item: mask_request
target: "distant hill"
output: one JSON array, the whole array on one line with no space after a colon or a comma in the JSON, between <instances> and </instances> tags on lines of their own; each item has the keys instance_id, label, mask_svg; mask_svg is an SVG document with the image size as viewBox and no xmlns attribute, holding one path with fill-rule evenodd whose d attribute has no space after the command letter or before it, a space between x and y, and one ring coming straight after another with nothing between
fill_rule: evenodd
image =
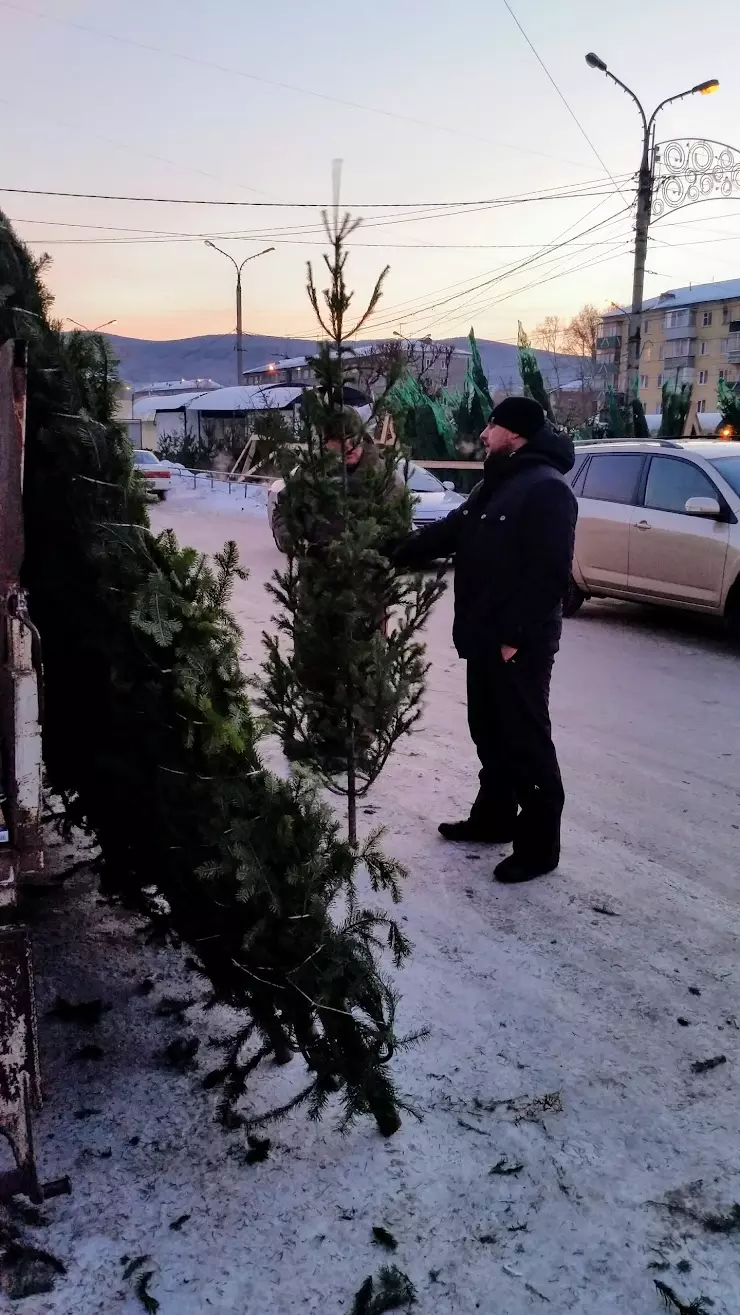
<instances>
[{"instance_id":1,"label":"distant hill","mask_svg":"<svg viewBox=\"0 0 740 1315\"><path fill-rule=\"evenodd\" d=\"M137 385L184 378L211 378L224 385L235 383L235 335L210 335L165 341L145 340L108 335L119 362L123 381ZM517 349L514 345L490 340L478 340L482 361L492 387L516 391L521 387L517 367ZM271 360L314 352L316 343L309 340L251 335L244 338L244 369L253 368ZM560 355L557 359L561 384L579 377L579 358ZM538 357L544 376L555 384L553 362L547 353L539 352ZM468 347L467 338L444 339L465 351Z\"/></svg>"}]
</instances>

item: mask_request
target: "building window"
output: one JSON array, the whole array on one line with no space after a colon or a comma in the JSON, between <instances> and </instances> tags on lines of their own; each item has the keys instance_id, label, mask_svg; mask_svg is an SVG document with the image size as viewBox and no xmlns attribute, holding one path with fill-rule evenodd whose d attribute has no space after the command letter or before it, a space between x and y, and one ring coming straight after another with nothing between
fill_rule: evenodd
<instances>
[{"instance_id":1,"label":"building window","mask_svg":"<svg viewBox=\"0 0 740 1315\"><path fill-rule=\"evenodd\" d=\"M662 387L663 383L663 375L661 372L657 377L657 385L658 387Z\"/></svg>"},{"instance_id":2,"label":"building window","mask_svg":"<svg viewBox=\"0 0 740 1315\"><path fill-rule=\"evenodd\" d=\"M650 331L650 321L645 319L643 326L643 333L646 334Z\"/></svg>"},{"instance_id":3,"label":"building window","mask_svg":"<svg viewBox=\"0 0 740 1315\"><path fill-rule=\"evenodd\" d=\"M642 351L642 357L643 361L647 363L652 360L652 344L645 344Z\"/></svg>"},{"instance_id":4,"label":"building window","mask_svg":"<svg viewBox=\"0 0 740 1315\"><path fill-rule=\"evenodd\" d=\"M723 324L727 324L730 319L730 308L724 305L722 313L722 320Z\"/></svg>"},{"instance_id":5,"label":"building window","mask_svg":"<svg viewBox=\"0 0 740 1315\"><path fill-rule=\"evenodd\" d=\"M703 311L703 318L702 322L704 327L709 327L712 323L712 311Z\"/></svg>"},{"instance_id":6,"label":"building window","mask_svg":"<svg viewBox=\"0 0 740 1315\"><path fill-rule=\"evenodd\" d=\"M720 380L724 380L726 375L726 371L722 369L720 369L719 374L719 378Z\"/></svg>"},{"instance_id":7,"label":"building window","mask_svg":"<svg viewBox=\"0 0 740 1315\"><path fill-rule=\"evenodd\" d=\"M706 410L706 399L699 399L697 402L697 406L696 408L698 413L704 413Z\"/></svg>"},{"instance_id":8,"label":"building window","mask_svg":"<svg viewBox=\"0 0 740 1315\"><path fill-rule=\"evenodd\" d=\"M664 320L664 329L670 329L682 327L687 327L693 323L691 310L686 309L666 312Z\"/></svg>"},{"instance_id":9,"label":"building window","mask_svg":"<svg viewBox=\"0 0 740 1315\"><path fill-rule=\"evenodd\" d=\"M706 384L708 381L708 370L701 370L699 373L699 384L702 385Z\"/></svg>"},{"instance_id":10,"label":"building window","mask_svg":"<svg viewBox=\"0 0 740 1315\"><path fill-rule=\"evenodd\" d=\"M664 358L666 357L675 358L688 356L692 354L692 344L695 340L688 338L681 338L665 344Z\"/></svg>"},{"instance_id":11,"label":"building window","mask_svg":"<svg viewBox=\"0 0 740 1315\"><path fill-rule=\"evenodd\" d=\"M700 354L703 356L708 354L709 343L703 340L700 345Z\"/></svg>"},{"instance_id":12,"label":"building window","mask_svg":"<svg viewBox=\"0 0 740 1315\"><path fill-rule=\"evenodd\" d=\"M649 380L648 376L644 374L640 376L640 388L647 389L649 385Z\"/></svg>"}]
</instances>

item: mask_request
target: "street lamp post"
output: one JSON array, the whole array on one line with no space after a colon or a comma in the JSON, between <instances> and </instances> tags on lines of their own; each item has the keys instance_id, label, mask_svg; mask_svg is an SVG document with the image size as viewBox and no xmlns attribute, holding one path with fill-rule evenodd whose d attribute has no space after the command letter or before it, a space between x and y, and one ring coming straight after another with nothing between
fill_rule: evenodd
<instances>
[{"instance_id":1,"label":"street lamp post","mask_svg":"<svg viewBox=\"0 0 740 1315\"><path fill-rule=\"evenodd\" d=\"M239 386L242 382L242 367L243 357L242 334L242 292L241 273L245 264L259 257L274 251L274 247L267 248L246 258L240 263L232 256L210 240L206 240L205 245L225 256L235 267L237 276L236 281L236 328L237 382Z\"/></svg>"},{"instance_id":2,"label":"street lamp post","mask_svg":"<svg viewBox=\"0 0 740 1315\"><path fill-rule=\"evenodd\" d=\"M632 299L629 320L627 374L627 391L639 375L641 348L640 344L641 332L640 325L643 302L644 280L655 171L654 127L659 112L669 104L695 94L707 95L720 89L718 80L712 79L696 85L685 91L666 98L658 104L649 119L637 95L607 68L607 64L592 52L585 56L588 66L603 73L621 88L637 105L643 128L643 145L638 180L635 234Z\"/></svg>"},{"instance_id":3,"label":"street lamp post","mask_svg":"<svg viewBox=\"0 0 740 1315\"><path fill-rule=\"evenodd\" d=\"M66 317L66 321L85 332L92 333L96 333L118 322L115 318L110 320L91 329L75 320L70 317Z\"/></svg>"}]
</instances>

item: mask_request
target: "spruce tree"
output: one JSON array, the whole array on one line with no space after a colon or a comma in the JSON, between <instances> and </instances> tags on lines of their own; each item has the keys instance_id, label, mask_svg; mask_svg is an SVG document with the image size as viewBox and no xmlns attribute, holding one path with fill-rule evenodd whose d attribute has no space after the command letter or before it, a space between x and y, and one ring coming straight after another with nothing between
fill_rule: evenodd
<instances>
[{"instance_id":1,"label":"spruce tree","mask_svg":"<svg viewBox=\"0 0 740 1315\"><path fill-rule=\"evenodd\" d=\"M669 381L662 386L662 416L659 431L659 437L682 437L691 404L693 390L691 385L685 384L678 386Z\"/></svg>"},{"instance_id":2,"label":"spruce tree","mask_svg":"<svg viewBox=\"0 0 740 1315\"><path fill-rule=\"evenodd\" d=\"M387 1063L395 1050L394 995L378 968L378 950L386 942L398 963L409 949L393 919L359 904L354 884L358 865L365 864L374 885L397 893L394 866L378 860L374 838L358 850L340 837L337 825L304 781L281 782L263 767L239 658L239 633L228 607L231 590L241 571L233 542L210 562L194 549L180 547L172 533L152 534L128 439L112 419L112 391L100 386L101 360L97 343L67 336L48 317L49 297L40 281L40 268L0 215L0 340L23 336L30 347L24 504L26 544L23 581L43 648L45 682L44 757L50 785L64 800L68 821L92 832L102 848L103 888L113 897L161 922L187 944L213 985L214 998L244 1012L244 1023L214 1079L223 1083L222 1111L227 1121L250 1073L269 1055L283 1062L300 1049L311 1075L286 1108L303 1102L319 1118L332 1092L339 1092L346 1120L371 1113L386 1136L399 1127L398 1101Z\"/></svg>"},{"instance_id":3,"label":"spruce tree","mask_svg":"<svg viewBox=\"0 0 740 1315\"><path fill-rule=\"evenodd\" d=\"M540 403L548 419L553 420L552 410L549 397L535 353L521 323L518 325L518 365L525 395Z\"/></svg>"},{"instance_id":4,"label":"spruce tree","mask_svg":"<svg viewBox=\"0 0 740 1315\"><path fill-rule=\"evenodd\" d=\"M263 670L262 703L290 758L299 759L330 792L346 797L348 838L353 848L357 841L357 803L378 777L398 739L412 729L420 715L427 665L420 632L444 586L442 579L406 575L391 569L384 550L410 531L412 502L398 479L399 451L393 444L379 450L365 448L355 468L350 461L364 441L357 415L344 405L344 387L354 337L377 305L387 269L379 277L364 312L347 324L352 295L345 282L348 240L359 222L337 213L323 217L331 252L324 258L330 281L320 297L309 263L307 294L327 339L315 360L316 387L305 394L302 411L302 449L285 464L286 481L279 508L283 544L289 557L286 569L276 572L270 590L280 606L276 634L264 634L267 656ZM377 872L395 868L376 851Z\"/></svg>"},{"instance_id":5,"label":"spruce tree","mask_svg":"<svg viewBox=\"0 0 740 1315\"><path fill-rule=\"evenodd\" d=\"M720 379L718 383L717 397L718 401L718 407L722 417L722 426L731 429L733 437L740 438L740 396L733 386L729 385L724 379Z\"/></svg>"}]
</instances>

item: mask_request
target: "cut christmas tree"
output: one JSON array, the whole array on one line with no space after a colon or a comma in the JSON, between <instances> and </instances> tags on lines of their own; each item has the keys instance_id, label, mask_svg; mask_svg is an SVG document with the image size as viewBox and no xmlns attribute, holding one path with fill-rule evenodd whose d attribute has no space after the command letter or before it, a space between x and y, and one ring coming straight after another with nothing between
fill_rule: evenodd
<instances>
[{"instance_id":1,"label":"cut christmas tree","mask_svg":"<svg viewBox=\"0 0 740 1315\"><path fill-rule=\"evenodd\" d=\"M301 449L285 471L285 487L276 510L281 543L288 555L287 568L276 573L271 590L280 607L277 635L265 634L266 654L261 701L291 760L300 762L333 793L346 797L348 837L354 853L357 840L357 803L378 777L398 739L411 730L420 715L427 666L420 632L444 586L442 577L408 577L391 568L386 554L390 545L411 531L411 501L402 479L403 461L395 445L376 448L369 442L358 414L344 405L344 383L352 357L351 341L377 305L386 271L380 276L365 310L350 327L347 321L352 295L345 284L346 244L357 223L337 214L324 222L332 253L325 258L330 283L320 298L309 265L308 294L327 340L314 363L317 386L305 394L302 411ZM369 863L372 879L395 889L399 869L374 846Z\"/></svg>"},{"instance_id":2,"label":"cut christmas tree","mask_svg":"<svg viewBox=\"0 0 740 1315\"><path fill-rule=\"evenodd\" d=\"M94 339L67 336L47 317L49 298L40 281L40 268L0 215L0 340L24 336L29 348L27 439L24 500L26 539L24 583L43 647L45 678L44 758L51 786L64 800L68 820L94 834L102 850L104 889L119 900L160 920L190 947L213 984L215 998L246 1012L223 1069L224 1115L230 1117L249 1073L270 1054L282 1062L300 1049L311 1075L288 1107L305 1102L315 1118L338 1090L346 1119L371 1113L385 1135L399 1127L398 1104L388 1066L395 1047L393 992L378 970L378 948L387 939L398 962L408 949L394 921L357 903L354 874L363 860L388 885L393 873L374 870L373 845L360 852L340 838L337 825L302 781L282 782L264 769L238 655L239 632L228 610L229 595L240 570L235 544L228 544L212 563L168 534L152 535L128 440L112 418L112 366Z\"/></svg>"}]
</instances>

